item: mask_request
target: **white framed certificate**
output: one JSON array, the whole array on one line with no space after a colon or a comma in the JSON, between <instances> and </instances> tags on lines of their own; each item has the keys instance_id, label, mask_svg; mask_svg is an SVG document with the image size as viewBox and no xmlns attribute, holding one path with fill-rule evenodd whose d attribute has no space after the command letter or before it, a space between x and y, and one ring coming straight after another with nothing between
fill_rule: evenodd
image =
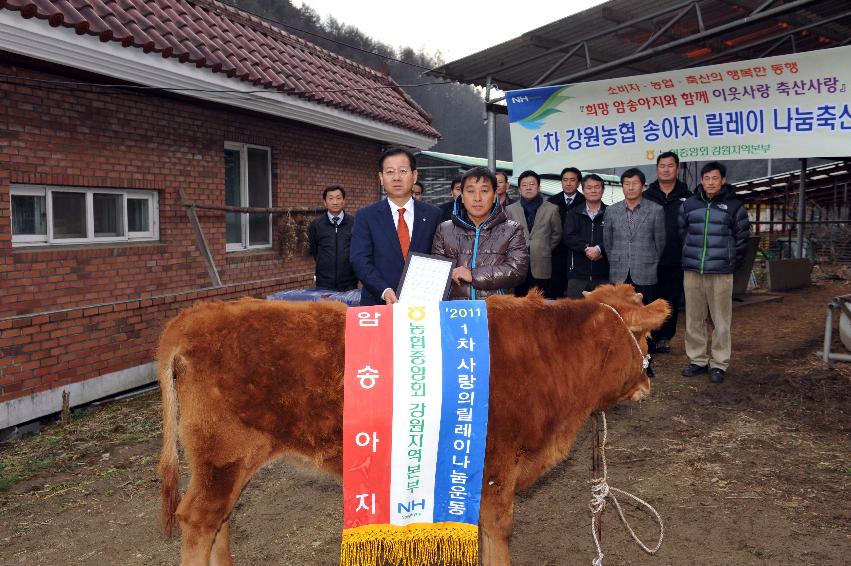
<instances>
[{"instance_id":1,"label":"white framed certificate","mask_svg":"<svg viewBox=\"0 0 851 566\"><path fill-rule=\"evenodd\" d=\"M415 303L423 304L436 301L447 300L451 284L451 275L456 261L444 257L415 252L410 252L405 264L397 293L400 302Z\"/></svg>"}]
</instances>

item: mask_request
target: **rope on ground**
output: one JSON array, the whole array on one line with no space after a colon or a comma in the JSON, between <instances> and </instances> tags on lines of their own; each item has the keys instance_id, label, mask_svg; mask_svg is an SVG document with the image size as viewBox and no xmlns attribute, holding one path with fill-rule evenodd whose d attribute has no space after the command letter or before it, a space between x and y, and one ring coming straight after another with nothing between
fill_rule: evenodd
<instances>
[{"instance_id":1,"label":"rope on ground","mask_svg":"<svg viewBox=\"0 0 851 566\"><path fill-rule=\"evenodd\" d=\"M602 471L602 477L592 479L592 499L590 503L592 514L591 526L592 534L598 556L592 562L593 566L602 566L604 554L595 527L595 519L601 515L606 505L606 499L610 498L618 512L621 520L635 542L647 553L653 555L660 549L664 538L664 526L661 516L649 503L629 493L617 488L609 486L607 482L607 462L605 449L607 441L607 422L605 413L601 412L603 427L603 435L601 449ZM625 496L649 509L658 521L660 528L659 539L655 547L650 548L641 541L630 526L616 497L615 493Z\"/></svg>"}]
</instances>

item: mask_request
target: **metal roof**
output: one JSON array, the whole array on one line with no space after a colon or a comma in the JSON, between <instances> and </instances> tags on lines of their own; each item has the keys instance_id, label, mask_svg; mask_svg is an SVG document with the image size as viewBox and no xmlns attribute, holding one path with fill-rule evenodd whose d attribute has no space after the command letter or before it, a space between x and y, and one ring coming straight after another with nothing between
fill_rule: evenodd
<instances>
[{"instance_id":1,"label":"metal roof","mask_svg":"<svg viewBox=\"0 0 851 566\"><path fill-rule=\"evenodd\" d=\"M430 151L420 151L416 153L417 157L426 157L439 160L458 165L459 169L470 168L477 166L487 166L487 158L467 156ZM605 190L603 196L603 202L608 205L624 199L620 181L620 177L616 175L597 173L604 181ZM561 182L557 175L542 174L540 186L542 194L549 196L562 192ZM508 180L511 185L516 187L518 183L518 174L514 174L512 161L496 160L497 170L509 172ZM444 191L438 196L447 196L450 192L447 184ZM430 169L427 165L424 169Z\"/></svg>"},{"instance_id":2,"label":"metal roof","mask_svg":"<svg viewBox=\"0 0 851 566\"><path fill-rule=\"evenodd\" d=\"M846 45L851 41L851 3L839 0L657 0L652 3L638 0L612 0L526 33L518 37L434 69L429 73L462 82L485 86L490 75L496 87L506 90L644 74Z\"/></svg>"},{"instance_id":3,"label":"metal roof","mask_svg":"<svg viewBox=\"0 0 851 566\"><path fill-rule=\"evenodd\" d=\"M460 166L471 168L477 166L488 167L487 158L468 156L431 151L419 151L416 156L424 156L447 161ZM497 160L496 165L497 170L503 170L510 171L513 169L512 162L509 161Z\"/></svg>"},{"instance_id":4,"label":"metal roof","mask_svg":"<svg viewBox=\"0 0 851 566\"><path fill-rule=\"evenodd\" d=\"M824 205L835 204L840 201L847 205L848 186L851 181L851 162L844 160L807 167L806 172L806 193L808 201ZM732 183L737 195L747 203L758 203L785 200L790 195L795 195L799 192L800 184L800 171L793 171L770 176Z\"/></svg>"}]
</instances>

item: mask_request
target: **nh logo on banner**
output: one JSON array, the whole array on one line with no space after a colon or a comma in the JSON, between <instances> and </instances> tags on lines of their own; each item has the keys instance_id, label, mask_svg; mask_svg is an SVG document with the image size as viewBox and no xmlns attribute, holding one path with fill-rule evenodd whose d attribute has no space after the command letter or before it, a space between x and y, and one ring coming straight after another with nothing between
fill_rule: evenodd
<instances>
[{"instance_id":1,"label":"nh logo on banner","mask_svg":"<svg viewBox=\"0 0 851 566\"><path fill-rule=\"evenodd\" d=\"M506 92L515 171L531 168L541 172L559 172L567 161L581 164L583 170L650 163L662 152L675 151L681 161L846 156L851 154L851 64L851 46L635 76L564 85L533 88Z\"/></svg>"},{"instance_id":2,"label":"nh logo on banner","mask_svg":"<svg viewBox=\"0 0 851 566\"><path fill-rule=\"evenodd\" d=\"M341 564L345 566L383 565L387 561L402 565L441 564L448 566L478 565L478 523L487 425L490 354L485 301L452 301L421 306L404 304L348 309L346 327L345 394L343 433L344 525Z\"/></svg>"}]
</instances>

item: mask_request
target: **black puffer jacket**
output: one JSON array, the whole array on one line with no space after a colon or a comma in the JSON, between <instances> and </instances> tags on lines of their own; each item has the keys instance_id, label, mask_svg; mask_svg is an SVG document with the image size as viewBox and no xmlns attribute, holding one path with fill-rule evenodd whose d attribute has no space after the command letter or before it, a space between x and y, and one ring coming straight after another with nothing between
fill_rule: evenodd
<instances>
[{"instance_id":1,"label":"black puffer jacket","mask_svg":"<svg viewBox=\"0 0 851 566\"><path fill-rule=\"evenodd\" d=\"M346 213L336 229L329 219L327 214L323 213L312 222L309 227L309 235L310 251L316 263L316 288L340 291L355 289L358 282L349 259L350 246L354 216Z\"/></svg>"},{"instance_id":2,"label":"black puffer jacket","mask_svg":"<svg viewBox=\"0 0 851 566\"><path fill-rule=\"evenodd\" d=\"M600 209L593 219L589 216L585 205L569 210L565 218L563 233L563 242L568 249L567 266L568 278L608 278L609 272L609 263L605 251L603 241L603 224L606 205L600 203ZM598 246L602 253L602 259L592 262L585 254L585 247Z\"/></svg>"},{"instance_id":3,"label":"black puffer jacket","mask_svg":"<svg viewBox=\"0 0 851 566\"><path fill-rule=\"evenodd\" d=\"M673 190L667 195L660 189L658 180L650 184L643 194L648 200L655 202L663 207L665 216L666 234L665 246L658 265L680 267L682 258L682 242L680 238L678 222L681 205L693 195L685 183L677 179Z\"/></svg>"},{"instance_id":4,"label":"black puffer jacket","mask_svg":"<svg viewBox=\"0 0 851 566\"><path fill-rule=\"evenodd\" d=\"M742 259L747 246L749 231L749 220L742 202L735 198L733 186L726 184L714 198L709 200L701 184L696 188L695 194L684 202L680 210L679 223L679 233L683 242L682 255L682 265L684 270L694 271L703 274L726 274L734 272L737 264Z\"/></svg>"},{"instance_id":5,"label":"black puffer jacket","mask_svg":"<svg viewBox=\"0 0 851 566\"><path fill-rule=\"evenodd\" d=\"M433 241L432 254L456 260L456 267L463 266L470 268L474 284L451 285L450 299L483 299L490 295L511 290L525 280L529 265L529 255L523 230L519 224L507 218L503 208L497 204L488 219L477 228L467 218L458 197L451 221L444 222L438 227Z\"/></svg>"}]
</instances>

